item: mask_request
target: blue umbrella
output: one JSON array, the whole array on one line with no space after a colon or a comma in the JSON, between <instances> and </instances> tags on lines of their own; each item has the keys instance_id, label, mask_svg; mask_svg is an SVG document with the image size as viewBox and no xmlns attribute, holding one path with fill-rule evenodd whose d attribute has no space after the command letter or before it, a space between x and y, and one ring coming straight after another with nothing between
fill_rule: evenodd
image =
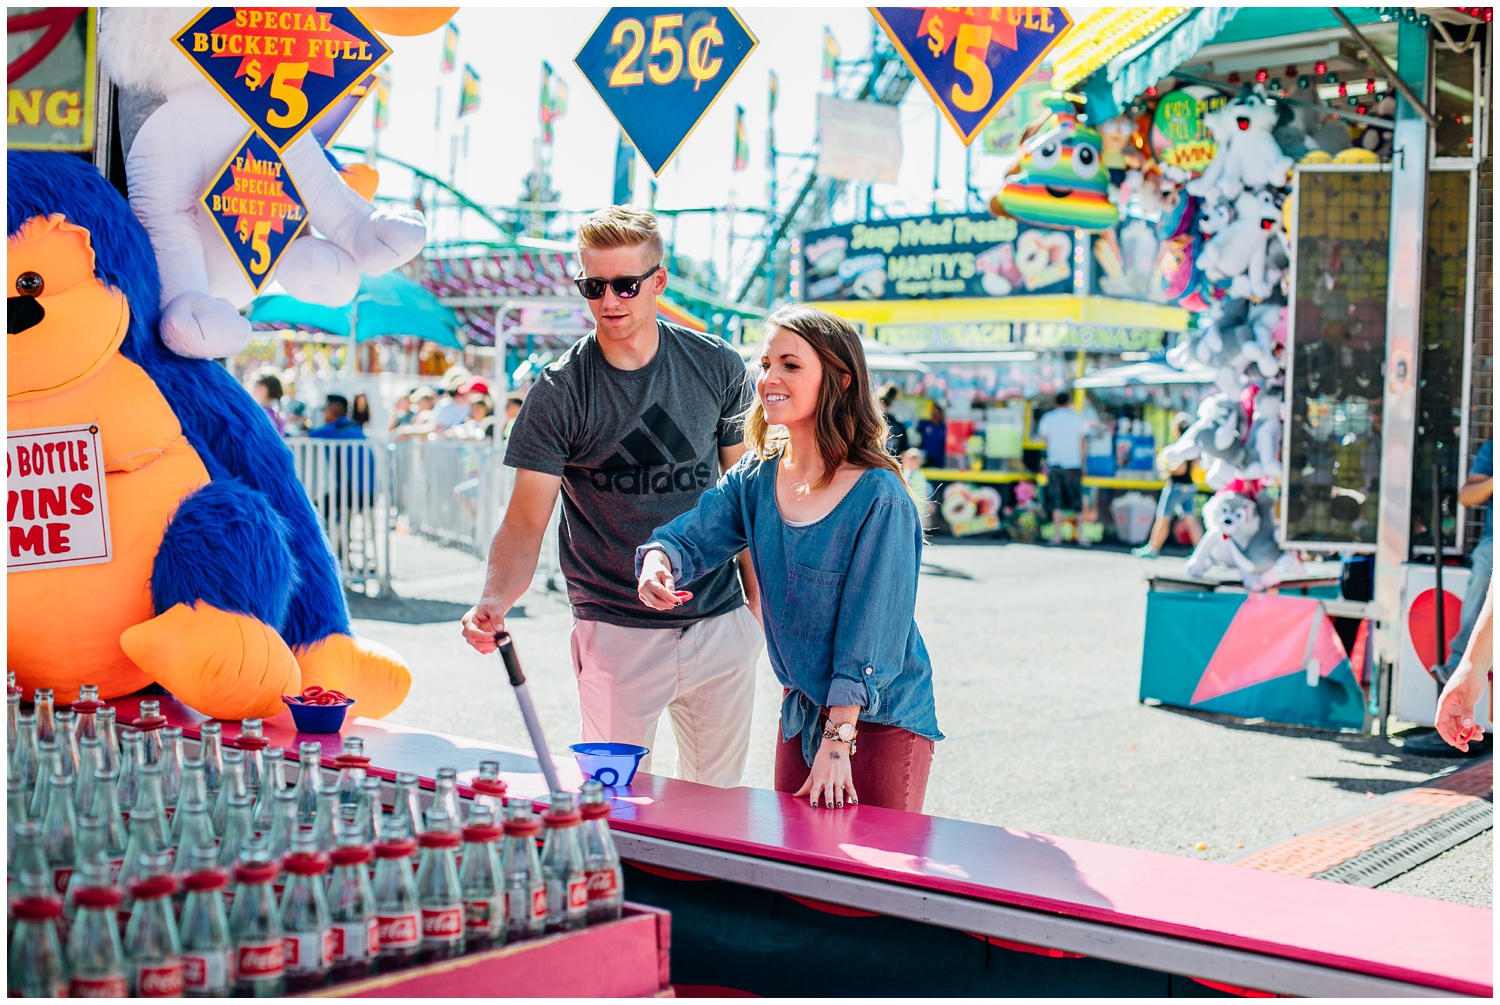
<instances>
[{"instance_id":1,"label":"blue umbrella","mask_svg":"<svg viewBox=\"0 0 1500 1005\"><path fill-rule=\"evenodd\" d=\"M342 307L330 307L304 302L285 294L262 296L252 302L248 315L250 322L276 323L319 329L347 339L353 329L356 343L383 336L415 337L457 349L464 348L457 335L459 323L456 315L420 284L397 271L380 276L363 278L357 295L351 303Z\"/></svg>"}]
</instances>

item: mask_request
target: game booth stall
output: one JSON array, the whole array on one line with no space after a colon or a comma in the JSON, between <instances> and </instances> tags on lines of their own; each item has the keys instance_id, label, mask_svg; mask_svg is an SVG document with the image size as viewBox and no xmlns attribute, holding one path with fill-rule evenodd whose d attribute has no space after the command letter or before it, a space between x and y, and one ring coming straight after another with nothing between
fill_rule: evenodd
<instances>
[{"instance_id":1,"label":"game booth stall","mask_svg":"<svg viewBox=\"0 0 1500 1005\"><path fill-rule=\"evenodd\" d=\"M339 106L390 52L383 37L440 31L453 8L10 9L12 96L34 82L40 119L9 134L8 561L8 990L12 996L601 996L858 995L1491 996L1492 912L1288 874L1273 861L1222 864L869 806L822 811L770 790L721 789L635 772L640 753L577 744L571 757L553 756L540 732L514 641L500 636L495 685L514 689L528 732L498 744L384 723L415 685L401 654L354 635L334 559L287 451L252 398L218 362L252 337L241 311L274 275L302 300L347 304L365 277L386 274L423 253L425 219L370 202L328 156L306 121ZM279 46L267 98L235 70L270 28ZM1304 618L1308 652L1336 670L1333 647L1315 619ZM297 77L287 58L322 51L327 72ZM1250 422L1233 397L1214 416ZM1210 427L1196 449L1222 451ZM1398 165L1394 199L1411 198Z\"/></svg>"}]
</instances>

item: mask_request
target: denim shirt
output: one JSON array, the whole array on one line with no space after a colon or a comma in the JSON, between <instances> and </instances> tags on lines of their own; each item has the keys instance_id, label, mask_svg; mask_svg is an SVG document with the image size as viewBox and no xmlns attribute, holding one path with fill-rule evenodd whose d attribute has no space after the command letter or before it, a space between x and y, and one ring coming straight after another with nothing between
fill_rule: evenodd
<instances>
[{"instance_id":1,"label":"denim shirt","mask_svg":"<svg viewBox=\"0 0 1500 1005\"><path fill-rule=\"evenodd\" d=\"M789 690L780 709L783 740L801 734L804 759L810 767L821 742L819 706L861 706L860 720L896 726L937 741L943 738L936 721L930 660L914 618L922 538L919 514L900 477L890 470L867 469L829 515L805 527L785 523L775 500L778 458L763 462L748 453L690 510L654 532L650 541L636 550L637 575L648 550L661 549L670 561L675 582L682 588L749 547L759 588L768 655L777 678Z\"/></svg>"}]
</instances>

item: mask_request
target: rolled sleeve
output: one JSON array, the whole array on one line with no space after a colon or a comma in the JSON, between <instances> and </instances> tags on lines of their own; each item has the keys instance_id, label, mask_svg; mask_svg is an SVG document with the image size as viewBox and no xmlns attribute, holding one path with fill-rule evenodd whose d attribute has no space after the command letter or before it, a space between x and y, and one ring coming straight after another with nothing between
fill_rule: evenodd
<instances>
[{"instance_id":1,"label":"rolled sleeve","mask_svg":"<svg viewBox=\"0 0 1500 1005\"><path fill-rule=\"evenodd\" d=\"M661 549L671 562L674 579L680 585L691 583L715 569L747 547L747 538L742 506L745 464L740 463L723 475L715 486L702 494L694 507L653 532L648 542L636 549L635 570L638 577L645 557L650 550Z\"/></svg>"},{"instance_id":2,"label":"rolled sleeve","mask_svg":"<svg viewBox=\"0 0 1500 1005\"><path fill-rule=\"evenodd\" d=\"M833 677L829 690L829 704L861 705L870 716L880 712L882 688L902 671L914 618L920 555L921 530L914 504L907 498L883 500L872 510L855 543L835 631ZM834 700L861 695L863 700Z\"/></svg>"}]
</instances>

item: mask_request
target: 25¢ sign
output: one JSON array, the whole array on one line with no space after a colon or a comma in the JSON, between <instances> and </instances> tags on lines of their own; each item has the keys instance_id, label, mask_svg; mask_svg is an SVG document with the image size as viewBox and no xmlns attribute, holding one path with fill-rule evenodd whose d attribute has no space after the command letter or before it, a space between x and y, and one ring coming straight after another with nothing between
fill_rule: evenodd
<instances>
[{"instance_id":1,"label":"25\u00a2 sign","mask_svg":"<svg viewBox=\"0 0 1500 1005\"><path fill-rule=\"evenodd\" d=\"M1062 7L939 7L873 7L869 9L967 146L1073 25Z\"/></svg>"},{"instance_id":2,"label":"25\u00a2 sign","mask_svg":"<svg viewBox=\"0 0 1500 1005\"><path fill-rule=\"evenodd\" d=\"M759 42L733 9L612 8L575 56L575 64L596 91L655 174L660 173Z\"/></svg>"}]
</instances>

